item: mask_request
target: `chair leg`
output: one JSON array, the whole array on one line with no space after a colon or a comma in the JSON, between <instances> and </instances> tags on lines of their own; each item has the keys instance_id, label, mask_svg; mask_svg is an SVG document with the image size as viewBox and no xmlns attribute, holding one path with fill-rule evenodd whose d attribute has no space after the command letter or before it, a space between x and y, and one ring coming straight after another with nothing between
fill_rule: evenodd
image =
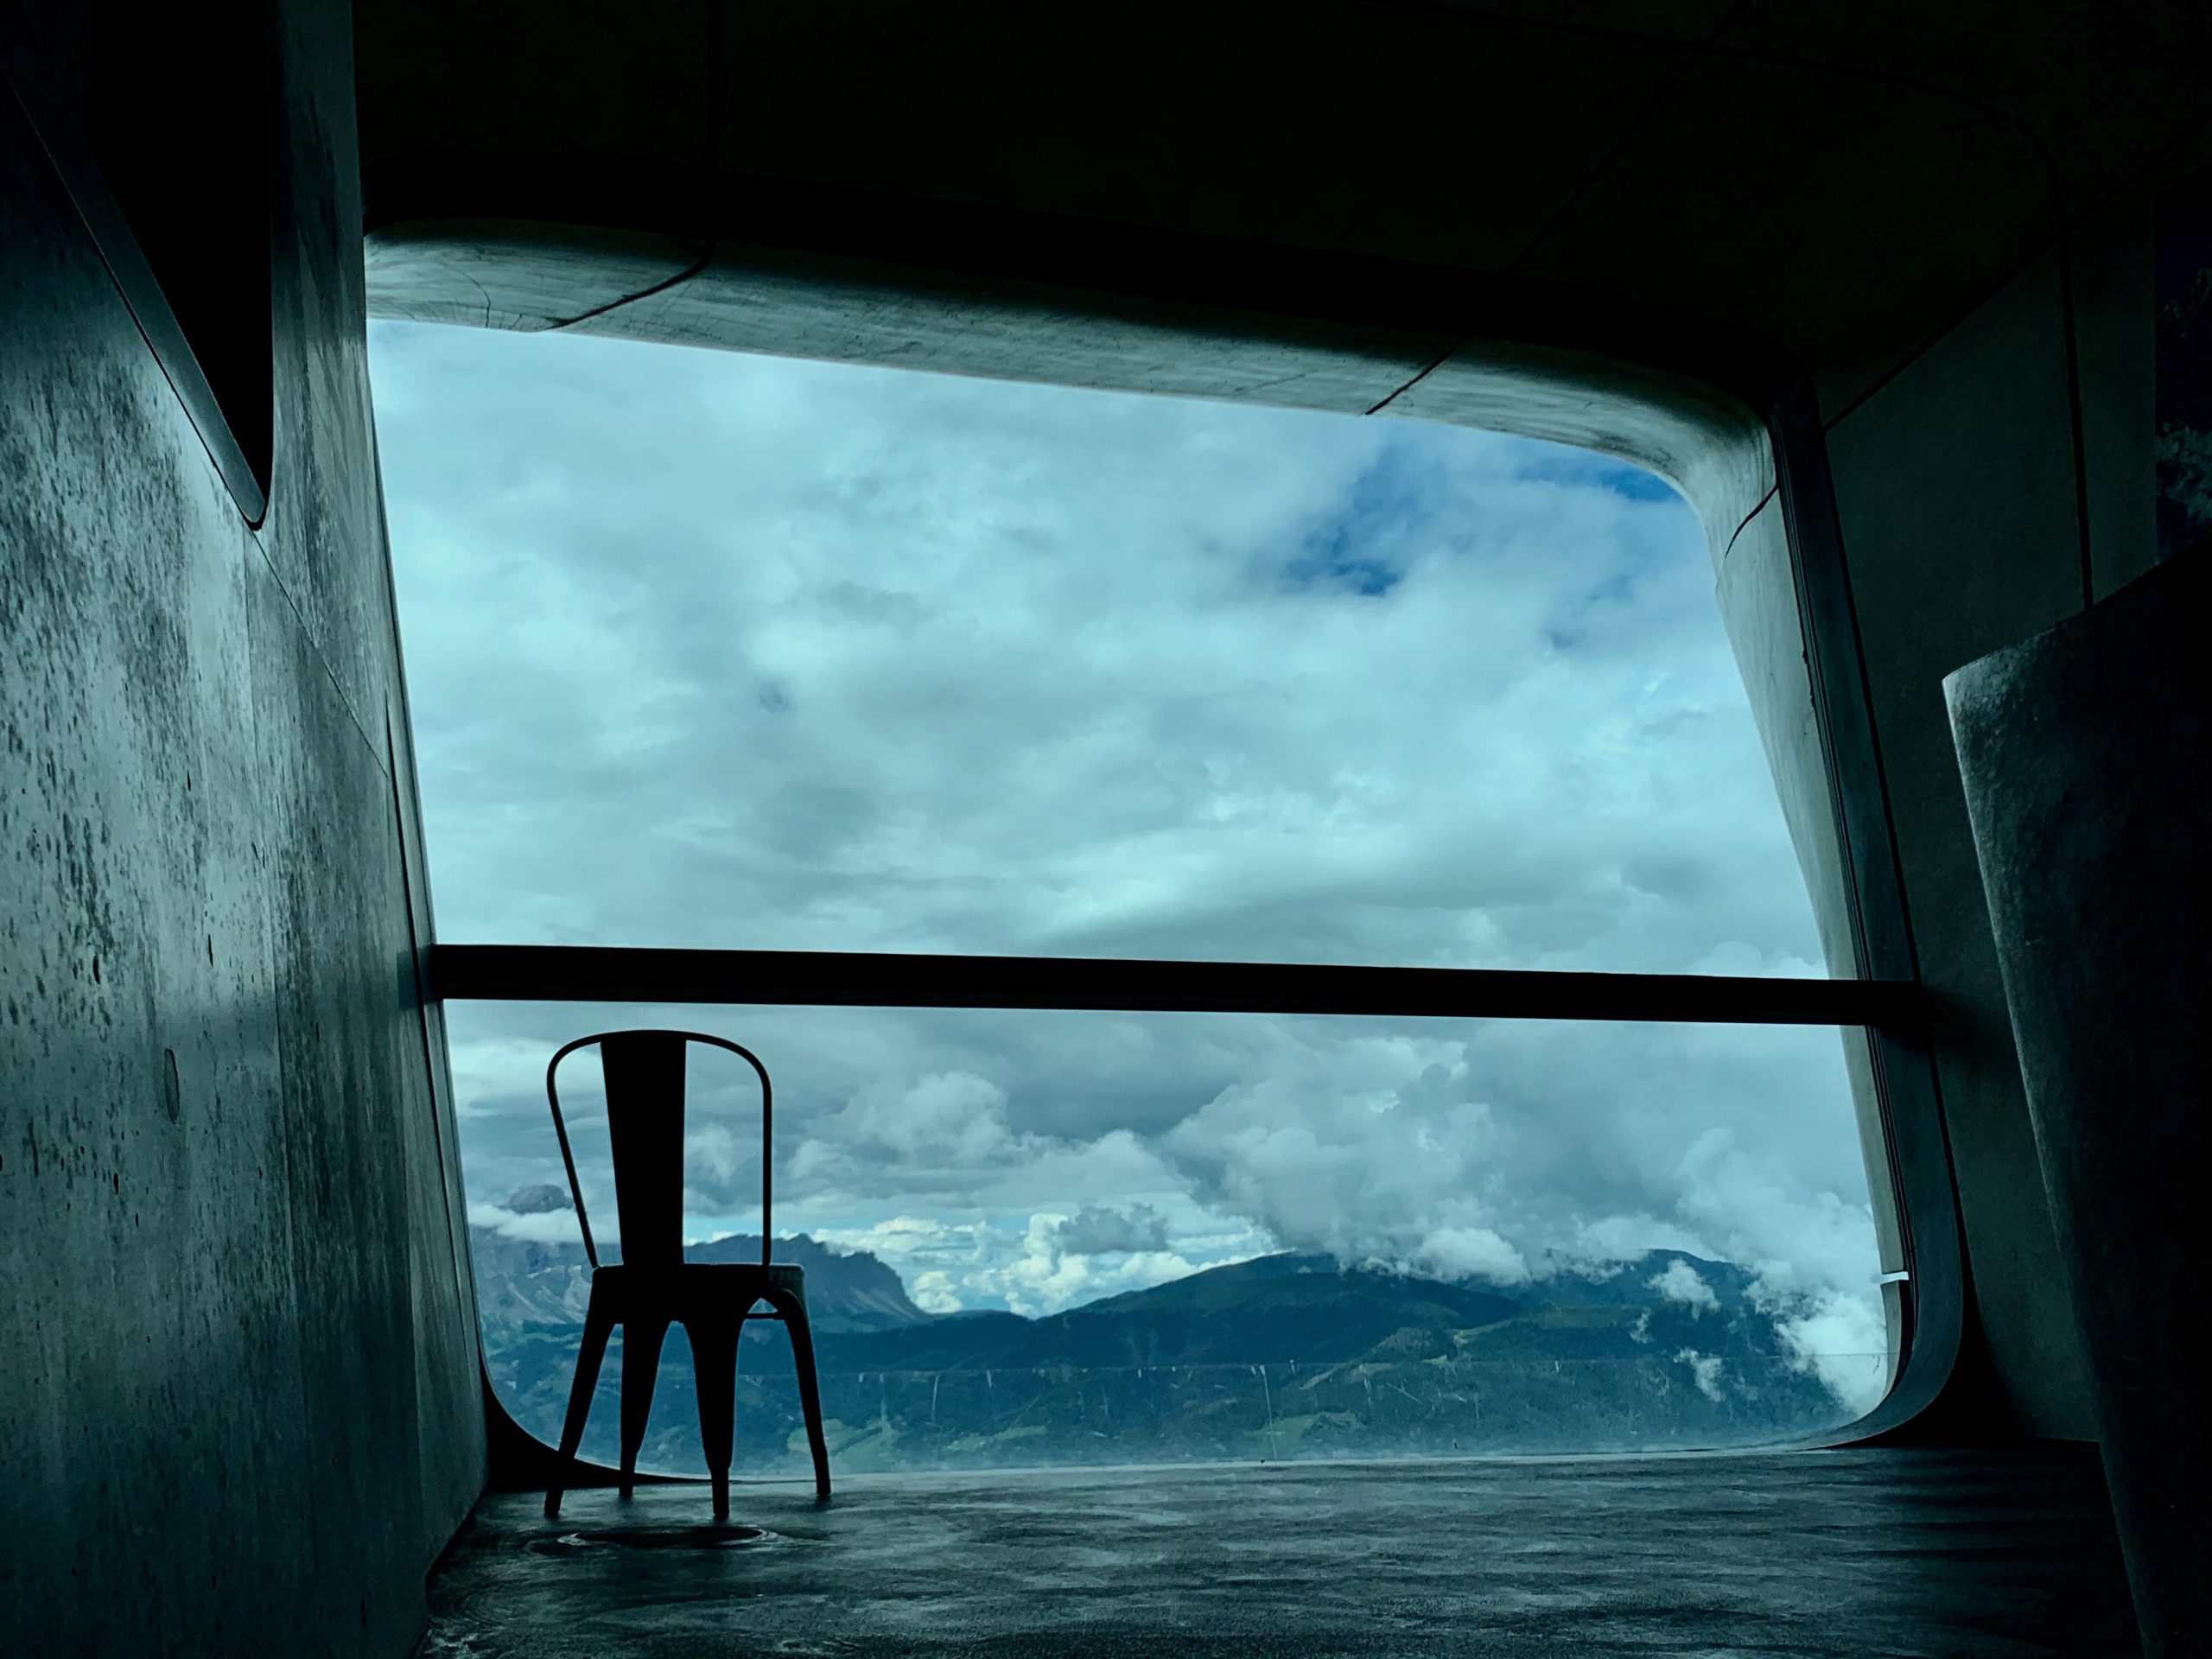
<instances>
[{"instance_id":1,"label":"chair leg","mask_svg":"<svg viewBox=\"0 0 2212 1659\"><path fill-rule=\"evenodd\" d=\"M717 1313L685 1320L692 1350L702 1446L712 1481L714 1519L727 1520L728 1514L728 1482L734 1444L734 1393L738 1339L743 1324L741 1317Z\"/></svg>"},{"instance_id":2,"label":"chair leg","mask_svg":"<svg viewBox=\"0 0 2212 1659\"><path fill-rule=\"evenodd\" d=\"M626 1502L633 1497L636 1462L647 1429L659 1360L668 1326L666 1319L632 1319L625 1324L620 1389L620 1497Z\"/></svg>"},{"instance_id":3,"label":"chair leg","mask_svg":"<svg viewBox=\"0 0 2212 1659\"><path fill-rule=\"evenodd\" d=\"M814 1466L817 1499L827 1499L830 1495L830 1479L814 1354L805 1302L801 1297L781 1293L769 1299L786 1325L791 1344L804 1417Z\"/></svg>"},{"instance_id":4,"label":"chair leg","mask_svg":"<svg viewBox=\"0 0 2212 1659\"><path fill-rule=\"evenodd\" d=\"M545 1497L544 1512L548 1517L557 1516L567 1481L580 1447L613 1323L611 1299L602 1297L594 1284L588 1305L562 1440Z\"/></svg>"}]
</instances>

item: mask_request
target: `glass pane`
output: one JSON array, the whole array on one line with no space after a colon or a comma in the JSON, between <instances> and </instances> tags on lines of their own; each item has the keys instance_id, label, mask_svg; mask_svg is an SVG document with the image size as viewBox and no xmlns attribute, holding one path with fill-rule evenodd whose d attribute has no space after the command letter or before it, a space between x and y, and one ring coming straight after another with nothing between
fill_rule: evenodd
<instances>
[{"instance_id":1,"label":"glass pane","mask_svg":"<svg viewBox=\"0 0 2212 1659\"><path fill-rule=\"evenodd\" d=\"M567 1038L622 1026L687 1026L742 1040L760 1052L777 1085L775 1255L805 1267L834 1464L846 1472L1054 1464L1675 1449L1777 1442L1841 1425L1878 1402L1890 1378L1872 1224L1838 1033L1807 1028L1304 1018L467 1003L448 1006L480 1298L493 1382L525 1428L555 1440L571 1379L587 1278L541 1082L546 1058ZM759 1123L750 1073L728 1055L695 1057L685 1171L693 1259L758 1259ZM765 1323L742 1344L737 1469L765 1475L805 1468L789 1346ZM596 1069L582 1055L563 1075L588 1211L604 1253L617 1226ZM678 1472L702 1469L689 1348L678 1334L667 1347L645 1461ZM619 1350L608 1361L585 1450L613 1462Z\"/></svg>"},{"instance_id":2,"label":"glass pane","mask_svg":"<svg viewBox=\"0 0 2212 1659\"><path fill-rule=\"evenodd\" d=\"M1573 450L1459 429L493 331L380 324L372 334L378 420L441 938L469 940L1791 974L1822 973L1810 908L1714 603L1710 555L1690 509L1650 475Z\"/></svg>"}]
</instances>

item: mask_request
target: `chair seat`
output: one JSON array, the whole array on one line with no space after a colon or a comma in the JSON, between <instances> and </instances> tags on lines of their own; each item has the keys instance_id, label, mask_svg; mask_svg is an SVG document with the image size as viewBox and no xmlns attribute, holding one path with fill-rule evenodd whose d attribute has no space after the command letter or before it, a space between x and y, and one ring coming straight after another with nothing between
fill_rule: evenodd
<instances>
[{"instance_id":1,"label":"chair seat","mask_svg":"<svg viewBox=\"0 0 2212 1659\"><path fill-rule=\"evenodd\" d=\"M656 1302L675 1306L742 1302L749 1304L772 1294L804 1298L804 1267L785 1263L698 1263L687 1262L670 1267L641 1268L619 1263L603 1265L594 1270L591 1283L594 1293L618 1300L626 1308L637 1309Z\"/></svg>"}]
</instances>

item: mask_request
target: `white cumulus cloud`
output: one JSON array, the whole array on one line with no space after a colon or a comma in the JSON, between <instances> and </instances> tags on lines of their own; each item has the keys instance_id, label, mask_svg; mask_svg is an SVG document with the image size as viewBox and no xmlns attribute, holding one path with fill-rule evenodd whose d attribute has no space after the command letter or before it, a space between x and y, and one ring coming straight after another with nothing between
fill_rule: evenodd
<instances>
[{"instance_id":1,"label":"white cumulus cloud","mask_svg":"<svg viewBox=\"0 0 2212 1659\"><path fill-rule=\"evenodd\" d=\"M1648 1280L1648 1285L1669 1300L1688 1307L1699 1315L1719 1307L1719 1297L1693 1265L1680 1258L1670 1261L1665 1268Z\"/></svg>"},{"instance_id":2,"label":"white cumulus cloud","mask_svg":"<svg viewBox=\"0 0 2212 1659\"><path fill-rule=\"evenodd\" d=\"M1708 1399L1717 1403L1724 1402L1726 1396L1722 1377L1725 1361L1721 1357L1702 1354L1694 1349L1683 1348L1675 1357L1676 1362L1690 1368L1695 1386Z\"/></svg>"}]
</instances>

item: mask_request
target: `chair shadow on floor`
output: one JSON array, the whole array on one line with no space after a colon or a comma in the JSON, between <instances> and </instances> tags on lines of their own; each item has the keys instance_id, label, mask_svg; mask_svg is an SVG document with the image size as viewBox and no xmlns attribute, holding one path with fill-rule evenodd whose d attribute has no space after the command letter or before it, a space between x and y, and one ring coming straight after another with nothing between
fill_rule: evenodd
<instances>
[{"instance_id":1,"label":"chair shadow on floor","mask_svg":"<svg viewBox=\"0 0 2212 1659\"><path fill-rule=\"evenodd\" d=\"M602 1033L575 1039L556 1051L546 1071L549 1101L592 1276L582 1338L558 1453L545 1497L544 1514L556 1516L575 1463L608 1339L617 1325L624 1331L620 1381L620 1497L632 1497L663 1346L671 1324L683 1324L692 1347L702 1438L712 1484L715 1519L728 1519L738 1344L745 1321L756 1317L779 1320L789 1332L818 1498L830 1497L830 1480L802 1267L772 1262L772 1091L766 1069L753 1053L736 1043L701 1033L644 1029ZM689 1046L695 1044L724 1049L747 1061L760 1079L762 1133L761 1261L758 1263L692 1263L684 1259L682 1236L686 1071ZM600 1263L557 1093L557 1071L568 1055L597 1045L602 1066L623 1261Z\"/></svg>"}]
</instances>

